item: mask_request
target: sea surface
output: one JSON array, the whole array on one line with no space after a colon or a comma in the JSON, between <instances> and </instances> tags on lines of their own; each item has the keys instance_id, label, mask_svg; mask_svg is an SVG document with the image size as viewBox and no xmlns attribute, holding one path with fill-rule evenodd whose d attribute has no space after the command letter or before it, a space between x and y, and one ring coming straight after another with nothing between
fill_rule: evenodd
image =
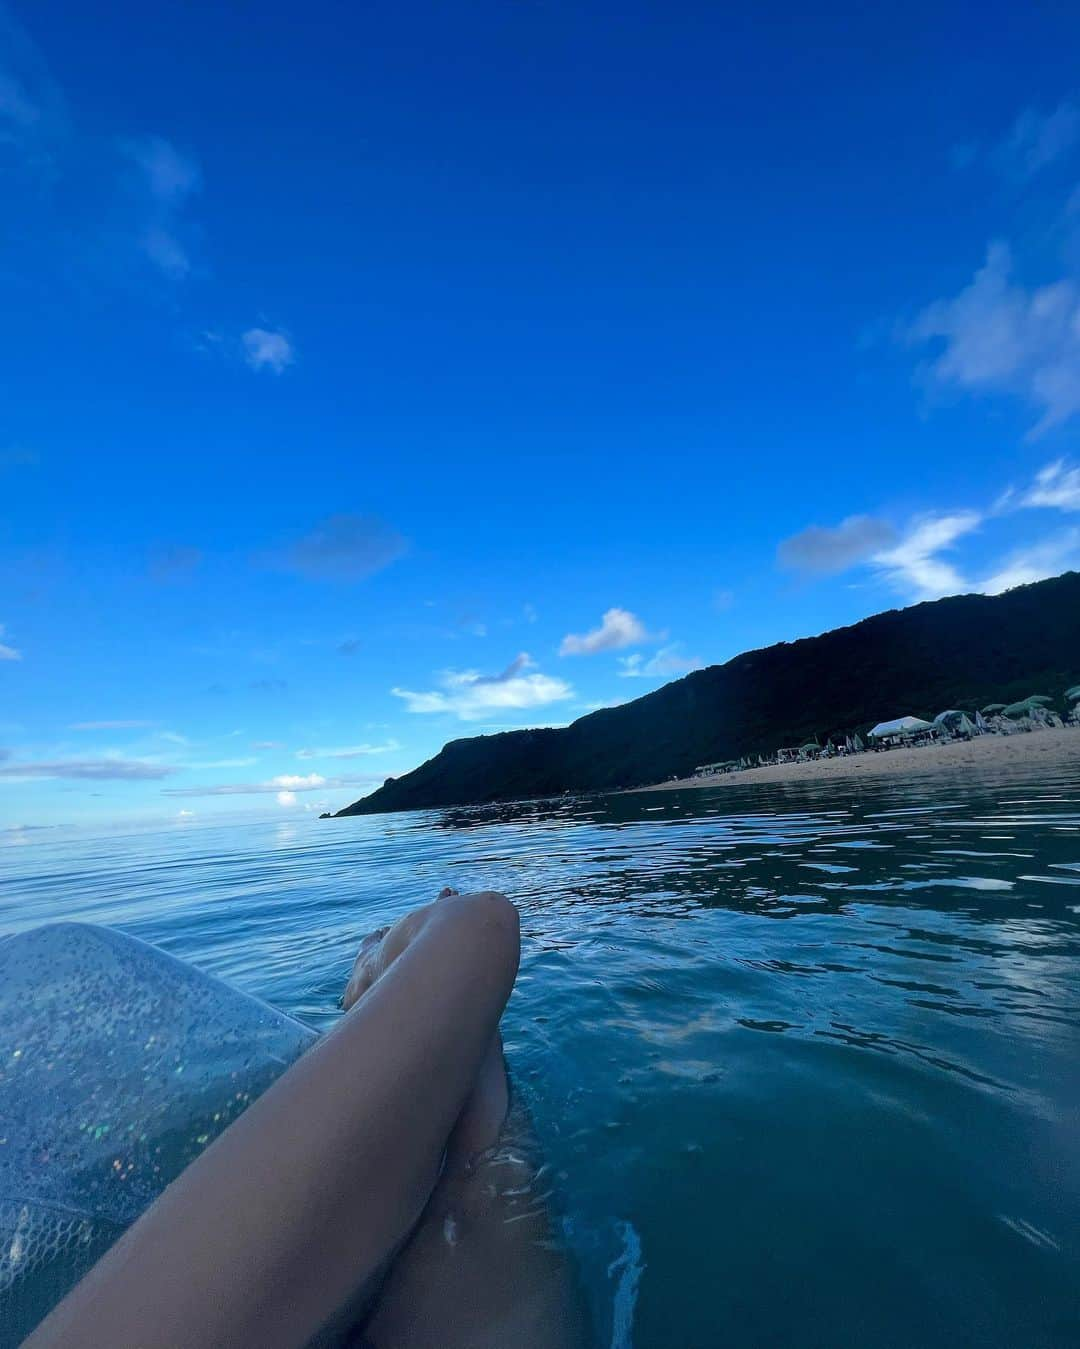
<instances>
[{"instance_id":1,"label":"sea surface","mask_svg":"<svg viewBox=\"0 0 1080 1349\"><path fill-rule=\"evenodd\" d=\"M504 1025L511 1069L531 1108L551 1163L560 1220L577 1255L600 1343L642 1349L745 1347L1073 1346L1080 1344L1080 752L1075 770L1051 779L962 775L899 781L670 792L339 820L177 828L92 839L26 834L27 846L0 848L3 931L70 917L113 925L151 941L319 1027L328 1027L361 935L450 886L505 889L522 909L523 969Z\"/></svg>"}]
</instances>

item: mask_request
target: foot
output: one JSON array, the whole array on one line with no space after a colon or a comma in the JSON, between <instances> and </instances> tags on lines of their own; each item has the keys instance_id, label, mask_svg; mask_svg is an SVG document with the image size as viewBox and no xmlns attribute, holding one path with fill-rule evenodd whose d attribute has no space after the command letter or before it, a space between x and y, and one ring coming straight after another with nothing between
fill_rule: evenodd
<instances>
[{"instance_id":1,"label":"foot","mask_svg":"<svg viewBox=\"0 0 1080 1349\"><path fill-rule=\"evenodd\" d=\"M363 938L351 975L340 1002L345 1011L350 1010L395 961L420 932L430 917L435 904L427 904L409 912L393 924L377 928ZM441 890L435 903L460 895L457 890L447 886Z\"/></svg>"}]
</instances>

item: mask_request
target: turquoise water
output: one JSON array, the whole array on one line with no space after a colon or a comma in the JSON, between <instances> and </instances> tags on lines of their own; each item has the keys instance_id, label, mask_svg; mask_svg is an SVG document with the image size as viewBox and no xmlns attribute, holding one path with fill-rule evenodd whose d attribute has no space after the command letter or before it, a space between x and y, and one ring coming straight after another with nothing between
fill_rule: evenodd
<instances>
[{"instance_id":1,"label":"turquoise water","mask_svg":"<svg viewBox=\"0 0 1080 1349\"><path fill-rule=\"evenodd\" d=\"M963 778L820 788L721 789L332 821L212 827L65 841L27 832L28 845L0 849L4 931L69 917L121 926L321 1027L328 1025L361 935L447 885L504 888L521 906L525 944L522 972L506 1021L508 1057L546 1145L564 1225L578 1256L601 1341L644 1349L695 1349L716 1346L1076 1346L1080 1330L1080 753L1076 771L1053 780Z\"/></svg>"}]
</instances>

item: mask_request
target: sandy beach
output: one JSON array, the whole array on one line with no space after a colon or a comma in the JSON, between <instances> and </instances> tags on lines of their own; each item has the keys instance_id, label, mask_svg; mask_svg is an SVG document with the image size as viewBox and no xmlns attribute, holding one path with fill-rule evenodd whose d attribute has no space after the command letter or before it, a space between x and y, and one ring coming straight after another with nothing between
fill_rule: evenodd
<instances>
[{"instance_id":1,"label":"sandy beach","mask_svg":"<svg viewBox=\"0 0 1080 1349\"><path fill-rule=\"evenodd\" d=\"M674 780L634 790L641 791L674 790L770 783L826 780L878 776L912 776L957 767L973 772L998 772L1014 766L1038 764L1049 772L1061 766L1080 765L1080 728L1071 726L1009 736L989 735L972 740L859 754L849 757L766 766L725 774Z\"/></svg>"}]
</instances>

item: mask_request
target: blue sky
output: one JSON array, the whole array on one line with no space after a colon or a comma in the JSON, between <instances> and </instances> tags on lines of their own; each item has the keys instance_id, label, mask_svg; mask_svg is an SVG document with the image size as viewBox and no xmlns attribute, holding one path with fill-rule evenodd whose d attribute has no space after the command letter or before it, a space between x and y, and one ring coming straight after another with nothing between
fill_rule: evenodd
<instances>
[{"instance_id":1,"label":"blue sky","mask_svg":"<svg viewBox=\"0 0 1080 1349\"><path fill-rule=\"evenodd\" d=\"M746 648L822 631L898 604L959 591L994 590L1080 565L1080 141L1079 12L1050 4L998 16L979 5L834 6L827 18L794 4L411 5L34 2L0 7L0 827L163 819L195 824L235 811L296 814L340 806L464 734L565 721Z\"/></svg>"}]
</instances>

